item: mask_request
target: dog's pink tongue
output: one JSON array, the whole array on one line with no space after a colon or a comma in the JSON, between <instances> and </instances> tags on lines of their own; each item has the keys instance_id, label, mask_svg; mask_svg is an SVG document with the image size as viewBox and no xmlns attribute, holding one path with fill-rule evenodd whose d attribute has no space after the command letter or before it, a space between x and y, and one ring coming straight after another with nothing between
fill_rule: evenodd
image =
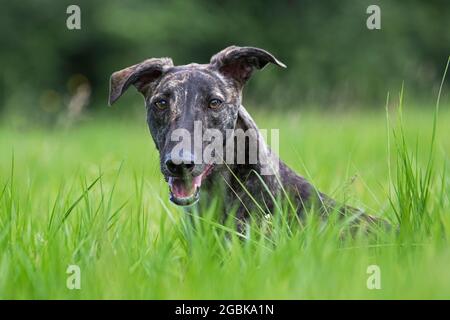
<instances>
[{"instance_id":1,"label":"dog's pink tongue","mask_svg":"<svg viewBox=\"0 0 450 320\"><path fill-rule=\"evenodd\" d=\"M171 191L173 195L179 198L184 198L192 196L196 190L196 189L200 187L201 183L201 175L196 177L195 177L191 180L185 180L178 178L169 178L169 183L171 187Z\"/></svg>"}]
</instances>

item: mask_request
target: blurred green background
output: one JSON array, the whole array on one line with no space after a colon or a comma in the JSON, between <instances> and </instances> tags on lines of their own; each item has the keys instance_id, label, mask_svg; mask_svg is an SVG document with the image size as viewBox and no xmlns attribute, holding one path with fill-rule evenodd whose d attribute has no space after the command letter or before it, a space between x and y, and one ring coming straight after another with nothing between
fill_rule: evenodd
<instances>
[{"instance_id":1,"label":"blurred green background","mask_svg":"<svg viewBox=\"0 0 450 320\"><path fill-rule=\"evenodd\" d=\"M187 1L183 0L167 1L40 1L11 1L2 3L0 25L2 32L1 56L3 76L0 80L0 117L21 124L36 123L53 124L62 122L71 123L90 110L103 110L107 101L109 76L113 72L151 57L170 56L177 65L193 62L206 63L214 53L231 44L255 46L267 49L287 65L289 69L265 71L255 76L246 92L246 103L263 108L278 109L319 108L376 108L383 107L387 92L398 92L403 81L410 100L417 104L434 100L450 49L450 4L449 0L411 1L347 0L333 1L267 1L263 0L241 1ZM81 30L68 30L66 26L66 7L71 4L78 4L81 9ZM366 26L367 8L372 3L381 7L381 30L368 30ZM141 100L129 93L124 98L135 106ZM448 102L448 95L443 95L444 103Z\"/></svg>"}]
</instances>

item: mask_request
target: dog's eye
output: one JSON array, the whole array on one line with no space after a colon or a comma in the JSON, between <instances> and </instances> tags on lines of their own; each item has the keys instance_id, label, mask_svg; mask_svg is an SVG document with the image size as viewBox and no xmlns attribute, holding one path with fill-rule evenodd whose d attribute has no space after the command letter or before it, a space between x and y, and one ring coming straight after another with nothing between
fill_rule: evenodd
<instances>
[{"instance_id":1,"label":"dog's eye","mask_svg":"<svg viewBox=\"0 0 450 320\"><path fill-rule=\"evenodd\" d=\"M209 107L213 109L215 109L219 108L222 104L223 102L221 100L217 99L211 99L209 102Z\"/></svg>"},{"instance_id":2,"label":"dog's eye","mask_svg":"<svg viewBox=\"0 0 450 320\"><path fill-rule=\"evenodd\" d=\"M156 101L155 100L154 104L158 109L162 110L166 108L167 108L168 104L168 101L164 99L160 99Z\"/></svg>"}]
</instances>

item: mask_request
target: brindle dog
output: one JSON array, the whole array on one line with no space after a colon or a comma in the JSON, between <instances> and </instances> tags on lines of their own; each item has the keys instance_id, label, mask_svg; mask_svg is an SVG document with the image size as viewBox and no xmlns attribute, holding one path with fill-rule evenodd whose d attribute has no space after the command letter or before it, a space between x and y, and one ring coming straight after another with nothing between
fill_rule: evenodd
<instances>
[{"instance_id":1,"label":"brindle dog","mask_svg":"<svg viewBox=\"0 0 450 320\"><path fill-rule=\"evenodd\" d=\"M110 81L110 90L109 105L113 104L132 84L144 96L147 113L147 122L156 147L159 151L161 171L169 185L171 201L178 205L185 206L193 205L198 201L208 203L214 193L224 200L224 208L227 213L233 208L237 210L237 217L242 220L246 219L252 210L261 209L273 212L277 197L289 196L296 207L297 214L302 215L307 207L314 203L320 205L320 212L325 214L335 209L342 213L350 213L369 221L374 219L348 206L337 206L333 200L318 191L306 180L298 175L272 153L262 138L253 119L242 105L242 95L243 87L255 70L262 69L269 63L285 68L286 66L268 52L259 48L231 46L214 55L208 64L193 64L174 66L171 58L152 58L112 74ZM193 133L195 122L200 123L203 130L213 128L220 131L224 140L223 146L237 128L244 130L253 129L249 139L257 139L260 155L256 163L236 163L236 154L241 151L232 150L235 154L222 163L218 162L195 162L198 150L174 155L172 151L176 144L172 135L175 130L182 128ZM246 143L244 153L248 154L249 149ZM203 140L201 151L207 142Z\"/></svg>"}]
</instances>

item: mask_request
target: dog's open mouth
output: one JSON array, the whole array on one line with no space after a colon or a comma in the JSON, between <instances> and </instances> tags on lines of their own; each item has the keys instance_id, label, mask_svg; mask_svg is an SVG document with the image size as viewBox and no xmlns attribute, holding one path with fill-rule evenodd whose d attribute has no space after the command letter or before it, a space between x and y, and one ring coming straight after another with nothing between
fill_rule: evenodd
<instances>
[{"instance_id":1,"label":"dog's open mouth","mask_svg":"<svg viewBox=\"0 0 450 320\"><path fill-rule=\"evenodd\" d=\"M208 165L203 172L199 175L195 177L169 177L168 182L170 190L170 200L177 205L182 206L190 206L194 204L199 200L200 192L200 188L202 183L204 179L211 171L213 165Z\"/></svg>"}]
</instances>

